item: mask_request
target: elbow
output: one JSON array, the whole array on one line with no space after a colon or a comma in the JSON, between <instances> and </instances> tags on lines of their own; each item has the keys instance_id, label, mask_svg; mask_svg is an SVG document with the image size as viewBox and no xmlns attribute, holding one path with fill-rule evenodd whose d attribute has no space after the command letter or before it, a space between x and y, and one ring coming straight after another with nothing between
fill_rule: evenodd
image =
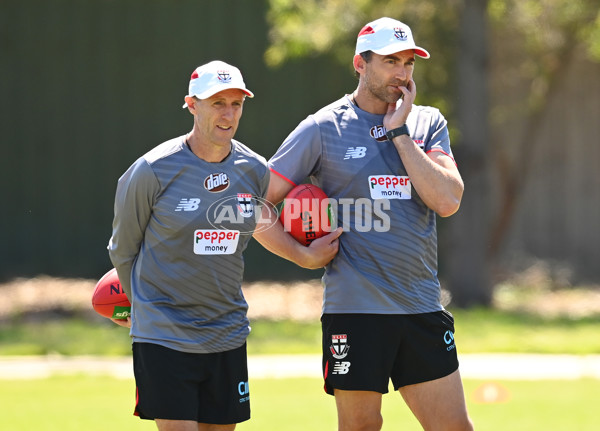
<instances>
[{"instance_id":1,"label":"elbow","mask_svg":"<svg viewBox=\"0 0 600 431\"><path fill-rule=\"evenodd\" d=\"M449 217L456 213L459 209L461 203L462 193L458 194L458 195L450 197L439 204L435 209L435 211L439 216L444 218Z\"/></svg>"},{"instance_id":2,"label":"elbow","mask_svg":"<svg viewBox=\"0 0 600 431\"><path fill-rule=\"evenodd\" d=\"M449 204L442 206L436 210L436 212L439 216L444 218L449 217L456 213L461 205L458 203L453 205Z\"/></svg>"}]
</instances>

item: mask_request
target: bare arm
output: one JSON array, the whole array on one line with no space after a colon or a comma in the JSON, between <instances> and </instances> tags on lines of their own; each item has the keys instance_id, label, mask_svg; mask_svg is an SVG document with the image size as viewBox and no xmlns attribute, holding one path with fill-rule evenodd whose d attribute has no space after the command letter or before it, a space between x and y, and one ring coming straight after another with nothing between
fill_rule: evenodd
<instances>
[{"instance_id":1,"label":"bare arm","mask_svg":"<svg viewBox=\"0 0 600 431\"><path fill-rule=\"evenodd\" d=\"M448 156L440 152L424 153L408 135L402 135L392 140L403 162L411 182L416 191L427 206L443 217L448 217L455 213L459 208L464 188L462 180L454 161Z\"/></svg>"},{"instance_id":2,"label":"bare arm","mask_svg":"<svg viewBox=\"0 0 600 431\"><path fill-rule=\"evenodd\" d=\"M312 242L308 248L304 246L283 230L283 226L278 221L272 207L268 205L263 205L262 212L262 217L253 236L261 245L274 254L291 261L304 268L313 269L321 268L331 261L339 249L338 237L343 233L341 227L331 233ZM276 175L272 175L266 199L274 205L282 201L287 194L294 186Z\"/></svg>"},{"instance_id":3,"label":"bare arm","mask_svg":"<svg viewBox=\"0 0 600 431\"><path fill-rule=\"evenodd\" d=\"M427 206L443 217L447 217L458 211L464 190L464 185L459 172L452 158L441 152L424 153L408 135L394 137L393 142L401 158L411 182L416 191ZM395 104L390 104L384 120L384 125L388 131L402 126L406 121L416 95L416 84L411 80L407 87L399 87L404 95L402 104L397 109Z\"/></svg>"}]
</instances>

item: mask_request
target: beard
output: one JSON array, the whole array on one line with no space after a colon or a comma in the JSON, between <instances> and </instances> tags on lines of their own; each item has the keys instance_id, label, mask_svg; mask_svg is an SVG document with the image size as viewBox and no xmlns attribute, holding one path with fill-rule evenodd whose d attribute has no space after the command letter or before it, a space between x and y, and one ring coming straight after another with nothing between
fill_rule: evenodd
<instances>
[{"instance_id":1,"label":"beard","mask_svg":"<svg viewBox=\"0 0 600 431\"><path fill-rule=\"evenodd\" d=\"M396 103L404 94L392 91L389 86L391 85L396 86L405 86L406 88L407 83L398 82L390 83L386 83L374 82L370 74L364 74L364 81L366 89L376 98L380 100L389 104L392 103Z\"/></svg>"}]
</instances>

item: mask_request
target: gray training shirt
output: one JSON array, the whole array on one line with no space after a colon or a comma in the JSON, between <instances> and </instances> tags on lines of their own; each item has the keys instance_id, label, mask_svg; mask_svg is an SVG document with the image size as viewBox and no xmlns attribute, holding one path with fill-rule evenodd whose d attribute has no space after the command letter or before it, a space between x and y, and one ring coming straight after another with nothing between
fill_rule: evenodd
<instances>
[{"instance_id":1,"label":"gray training shirt","mask_svg":"<svg viewBox=\"0 0 600 431\"><path fill-rule=\"evenodd\" d=\"M210 353L230 350L243 345L249 332L249 324L246 314L248 307L241 289L244 266L243 253L254 229L260 201L266 194L270 177L266 160L239 142L232 140L232 152L221 163L209 163L197 157L184 142L183 136L161 144L137 160L119 179L116 193L113 232L108 248L110 257L118 272L122 285L132 304L132 320L131 335L134 342L150 342L181 351L195 353Z\"/></svg>"},{"instance_id":2,"label":"gray training shirt","mask_svg":"<svg viewBox=\"0 0 600 431\"><path fill-rule=\"evenodd\" d=\"M295 184L303 183L308 176L337 204L338 226L344 226L344 232L340 237L339 253L327 267L323 279L325 287L323 313L411 314L438 311L443 308L440 302L440 286L437 276L437 247L436 214L425 205L412 187L400 157L392 142L386 139L382 115L371 114L358 108L345 96L306 119L290 134L269 162L272 171ZM446 121L437 108L414 106L406 122L413 140L426 152L440 151L452 157Z\"/></svg>"}]
</instances>

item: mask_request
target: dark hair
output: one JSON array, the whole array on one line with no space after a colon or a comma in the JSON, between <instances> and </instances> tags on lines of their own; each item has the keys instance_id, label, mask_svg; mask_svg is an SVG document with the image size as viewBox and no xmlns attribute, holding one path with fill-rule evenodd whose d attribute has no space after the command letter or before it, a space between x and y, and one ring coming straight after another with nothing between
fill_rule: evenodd
<instances>
[{"instance_id":1,"label":"dark hair","mask_svg":"<svg viewBox=\"0 0 600 431\"><path fill-rule=\"evenodd\" d=\"M369 63L371 60L373 55L373 51L369 50L361 53L360 54L360 55L366 63ZM356 70L354 71L356 78L360 78L360 75Z\"/></svg>"}]
</instances>

